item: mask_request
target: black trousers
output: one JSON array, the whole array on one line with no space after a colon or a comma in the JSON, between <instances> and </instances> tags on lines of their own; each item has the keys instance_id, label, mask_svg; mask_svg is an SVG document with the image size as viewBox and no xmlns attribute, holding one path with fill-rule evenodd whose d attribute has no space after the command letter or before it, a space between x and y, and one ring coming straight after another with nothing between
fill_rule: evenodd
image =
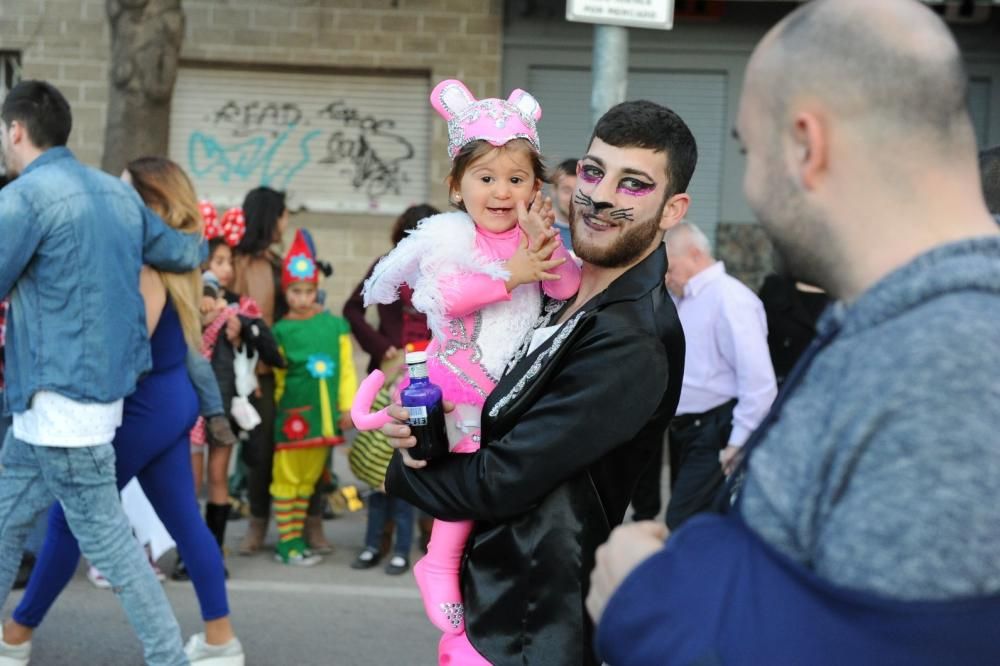
<instances>
[{"instance_id":1,"label":"black trousers","mask_svg":"<svg viewBox=\"0 0 1000 666\"><path fill-rule=\"evenodd\" d=\"M737 401L733 400L701 414L686 414L674 418L668 429L669 435L671 495L666 514L666 524L673 531L694 514L710 509L724 482L724 478L718 455L726 446L732 430L732 412Z\"/></svg>"},{"instance_id":2,"label":"black trousers","mask_svg":"<svg viewBox=\"0 0 1000 666\"><path fill-rule=\"evenodd\" d=\"M633 520L637 521L655 519L660 510L662 500L660 486L665 442L656 448L648 464L637 481L632 496Z\"/></svg>"},{"instance_id":3,"label":"black trousers","mask_svg":"<svg viewBox=\"0 0 1000 666\"><path fill-rule=\"evenodd\" d=\"M247 494L250 507L250 512L253 517L265 519L269 518L271 501L270 486L272 480L274 449L274 429L276 405L274 400L275 382L273 374L257 375L261 394L259 398L255 396L250 397L251 404L256 408L261 418L261 424L254 429L244 447L244 460L248 467L247 478ZM307 516L321 516L323 512L324 495L318 489L310 499Z\"/></svg>"}]
</instances>

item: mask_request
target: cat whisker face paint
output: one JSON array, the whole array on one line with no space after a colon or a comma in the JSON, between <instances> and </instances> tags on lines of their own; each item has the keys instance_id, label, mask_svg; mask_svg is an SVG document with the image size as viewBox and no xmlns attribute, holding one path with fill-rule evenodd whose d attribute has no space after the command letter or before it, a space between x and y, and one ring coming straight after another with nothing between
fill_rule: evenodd
<instances>
[{"instance_id":1,"label":"cat whisker face paint","mask_svg":"<svg viewBox=\"0 0 1000 666\"><path fill-rule=\"evenodd\" d=\"M586 156L578 163L577 174L580 184L574 198L576 204L587 207L596 213L608 208L613 209L604 216L608 223L635 222L635 206L621 206L613 208L612 202L596 201L592 196L581 191L587 187L592 192L600 188L607 176L604 166L598 158ZM614 185L614 195L622 195L632 198L646 197L658 189L657 183L647 174L638 170L625 169ZM607 196L607 186L600 189L603 195Z\"/></svg>"},{"instance_id":2,"label":"cat whisker face paint","mask_svg":"<svg viewBox=\"0 0 1000 666\"><path fill-rule=\"evenodd\" d=\"M621 208L613 210L609 213L609 219L617 221L626 221L631 222L635 220L634 211L634 206L629 208Z\"/></svg>"}]
</instances>

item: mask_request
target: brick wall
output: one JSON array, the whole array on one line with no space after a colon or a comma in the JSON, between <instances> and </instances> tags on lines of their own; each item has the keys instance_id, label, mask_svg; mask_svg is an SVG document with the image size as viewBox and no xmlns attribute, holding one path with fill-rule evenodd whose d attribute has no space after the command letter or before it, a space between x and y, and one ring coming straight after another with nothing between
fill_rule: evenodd
<instances>
[{"instance_id":1,"label":"brick wall","mask_svg":"<svg viewBox=\"0 0 1000 666\"><path fill-rule=\"evenodd\" d=\"M502 0L216 0L183 0L187 28L181 57L186 60L262 65L342 67L359 73L406 69L428 73L431 84L443 78L460 78L478 97L499 95L502 22ZM62 90L74 109L74 127L69 147L86 163L100 164L107 104L110 33L105 12L105 0L0 0L0 49L21 51L24 78L48 79ZM383 216L304 213L294 214L291 227L308 226L314 233L321 256L335 264L335 276L326 282L331 309L337 311L374 258L389 248L389 233L394 219ZM445 123L432 119L430 182L431 201L442 208L448 204L443 184L449 165Z\"/></svg>"},{"instance_id":2,"label":"brick wall","mask_svg":"<svg viewBox=\"0 0 1000 666\"><path fill-rule=\"evenodd\" d=\"M69 145L79 158L90 164L98 164L103 150L103 139L108 91L108 66L110 46L110 30L105 12L105 0L3 0L0 4L0 50L20 51L24 78L46 79L59 87L73 108L74 126Z\"/></svg>"}]
</instances>

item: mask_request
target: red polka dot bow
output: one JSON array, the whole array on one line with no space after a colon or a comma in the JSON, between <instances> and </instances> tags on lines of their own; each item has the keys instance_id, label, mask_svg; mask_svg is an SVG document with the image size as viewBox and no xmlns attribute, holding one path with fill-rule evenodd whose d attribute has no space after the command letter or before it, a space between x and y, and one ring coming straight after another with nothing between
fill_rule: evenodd
<instances>
[{"instance_id":1,"label":"red polka dot bow","mask_svg":"<svg viewBox=\"0 0 1000 666\"><path fill-rule=\"evenodd\" d=\"M199 206L205 225L204 233L207 239L221 238L231 247L236 247L244 236L246 229L245 217L241 208L237 207L230 208L225 212L220 220L215 207L209 201L201 201Z\"/></svg>"}]
</instances>

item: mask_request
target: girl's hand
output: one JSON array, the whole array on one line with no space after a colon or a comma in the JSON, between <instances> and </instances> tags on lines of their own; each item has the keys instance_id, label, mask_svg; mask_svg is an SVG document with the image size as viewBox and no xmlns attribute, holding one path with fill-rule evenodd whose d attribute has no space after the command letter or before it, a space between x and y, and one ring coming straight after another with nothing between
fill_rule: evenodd
<instances>
[{"instance_id":1,"label":"girl's hand","mask_svg":"<svg viewBox=\"0 0 1000 666\"><path fill-rule=\"evenodd\" d=\"M349 412L344 412L340 417L338 423L341 433L354 428L354 425L351 416Z\"/></svg>"},{"instance_id":2,"label":"girl's hand","mask_svg":"<svg viewBox=\"0 0 1000 666\"><path fill-rule=\"evenodd\" d=\"M524 202L516 202L519 225L529 239L529 248L537 248L558 233L553 227L554 221L551 198L542 196L538 193L529 209Z\"/></svg>"},{"instance_id":3,"label":"girl's hand","mask_svg":"<svg viewBox=\"0 0 1000 666\"><path fill-rule=\"evenodd\" d=\"M214 298L210 297L203 297L200 306L202 327L208 326L212 322L220 315L224 312L227 306L225 299Z\"/></svg>"},{"instance_id":4,"label":"girl's hand","mask_svg":"<svg viewBox=\"0 0 1000 666\"><path fill-rule=\"evenodd\" d=\"M509 293L520 284L527 284L542 281L560 280L560 276L550 271L566 262L565 258L552 259L551 257L558 245L557 238L549 237L536 250L530 247L527 238L522 238L518 249L505 265L506 269L510 272L510 278L504 283Z\"/></svg>"}]
</instances>

